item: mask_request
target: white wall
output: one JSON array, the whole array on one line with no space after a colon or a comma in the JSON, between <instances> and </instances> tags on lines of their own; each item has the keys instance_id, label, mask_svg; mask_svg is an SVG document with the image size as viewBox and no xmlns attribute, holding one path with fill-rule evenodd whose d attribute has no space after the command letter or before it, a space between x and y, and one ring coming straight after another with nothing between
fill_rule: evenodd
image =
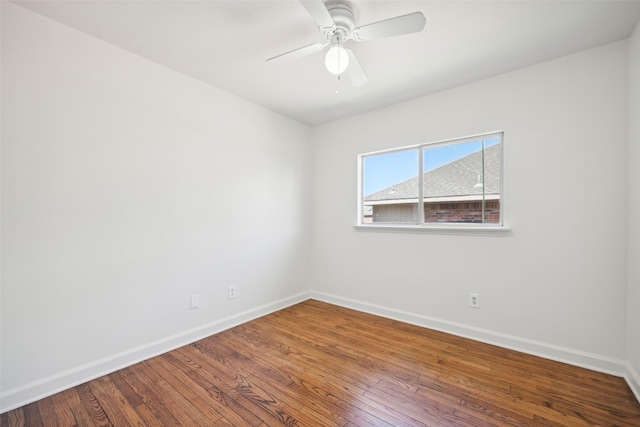
<instances>
[{"instance_id":1,"label":"white wall","mask_svg":"<svg viewBox=\"0 0 640 427\"><path fill-rule=\"evenodd\" d=\"M2 367L1 372L2 410L9 408L188 341L308 297L309 241L310 128L3 1L2 7ZM189 311L189 295L199 293L201 308ZM237 299L228 302L225 288L237 284Z\"/></svg>"},{"instance_id":2,"label":"white wall","mask_svg":"<svg viewBox=\"0 0 640 427\"><path fill-rule=\"evenodd\" d=\"M628 119L627 104L627 43L623 41L429 96L314 128L314 173L311 272L313 290L318 298L582 365L622 374L626 357L626 224ZM356 157L358 153L470 135L504 129L505 180L504 201L506 219L511 231L507 236L356 231ZM482 308L473 310L467 306L469 292L479 292Z\"/></svg>"},{"instance_id":3,"label":"white wall","mask_svg":"<svg viewBox=\"0 0 640 427\"><path fill-rule=\"evenodd\" d=\"M633 384L636 395L640 401L640 127L640 25L639 23L629 43L629 153L628 158L629 180L628 243L628 303L627 307L628 313L627 330L628 338L628 359L632 372Z\"/></svg>"}]
</instances>

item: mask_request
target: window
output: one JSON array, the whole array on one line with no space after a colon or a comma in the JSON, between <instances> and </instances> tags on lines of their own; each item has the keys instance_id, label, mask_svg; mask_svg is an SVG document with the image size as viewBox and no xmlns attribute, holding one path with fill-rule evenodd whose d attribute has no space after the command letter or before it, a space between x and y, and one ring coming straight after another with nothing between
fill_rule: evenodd
<instances>
[{"instance_id":1,"label":"window","mask_svg":"<svg viewBox=\"0 0 640 427\"><path fill-rule=\"evenodd\" d=\"M360 173L359 192L359 225L394 224L417 225L468 224L502 226L502 131L476 136L358 155Z\"/></svg>"}]
</instances>

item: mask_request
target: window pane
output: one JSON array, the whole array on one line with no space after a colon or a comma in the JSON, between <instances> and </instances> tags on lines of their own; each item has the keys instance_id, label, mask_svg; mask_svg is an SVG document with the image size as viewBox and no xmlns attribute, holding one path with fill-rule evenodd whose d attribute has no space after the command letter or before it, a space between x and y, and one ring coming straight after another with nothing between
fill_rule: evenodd
<instances>
[{"instance_id":1,"label":"window pane","mask_svg":"<svg viewBox=\"0 0 640 427\"><path fill-rule=\"evenodd\" d=\"M424 223L500 223L501 155L501 146L498 136L494 138L441 146L424 148L423 192L424 200Z\"/></svg>"},{"instance_id":2,"label":"window pane","mask_svg":"<svg viewBox=\"0 0 640 427\"><path fill-rule=\"evenodd\" d=\"M361 213L359 224L384 223L409 224L449 224L453 223L470 224L502 224L502 132L401 148L383 153L364 154L359 156L361 170L360 207Z\"/></svg>"},{"instance_id":3,"label":"window pane","mask_svg":"<svg viewBox=\"0 0 640 427\"><path fill-rule=\"evenodd\" d=\"M419 153L418 148L402 151L363 157L363 190L362 223L418 223L418 175L419 166L418 159Z\"/></svg>"}]
</instances>

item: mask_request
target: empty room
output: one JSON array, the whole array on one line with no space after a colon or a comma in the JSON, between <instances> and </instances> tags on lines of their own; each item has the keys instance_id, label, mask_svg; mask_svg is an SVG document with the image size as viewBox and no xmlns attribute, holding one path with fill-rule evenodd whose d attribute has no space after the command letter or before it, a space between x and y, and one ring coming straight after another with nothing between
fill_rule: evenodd
<instances>
[{"instance_id":1,"label":"empty room","mask_svg":"<svg viewBox=\"0 0 640 427\"><path fill-rule=\"evenodd\" d=\"M0 426L115 426L138 425L231 426L640 426L640 1L169 0L0 0L1 32Z\"/></svg>"}]
</instances>

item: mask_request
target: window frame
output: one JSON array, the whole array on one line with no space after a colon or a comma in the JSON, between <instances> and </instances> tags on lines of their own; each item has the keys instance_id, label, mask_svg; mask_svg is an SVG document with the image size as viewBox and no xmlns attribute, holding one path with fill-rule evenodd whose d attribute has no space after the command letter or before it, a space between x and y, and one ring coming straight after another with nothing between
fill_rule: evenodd
<instances>
[{"instance_id":1,"label":"window frame","mask_svg":"<svg viewBox=\"0 0 640 427\"><path fill-rule=\"evenodd\" d=\"M504 131L494 131L461 137L381 150L358 154L357 159L357 219L355 228L359 230L405 231L466 232L475 233L508 231L510 229L505 224L504 181ZM499 221L491 223L485 222L481 223L463 222L424 222L424 151L429 148L443 147L485 140L499 138L500 150L500 170L499 174L500 180L499 188L500 194L500 202ZM402 223L398 222L364 223L364 160L369 157L418 149L418 193L417 204L419 221Z\"/></svg>"}]
</instances>

